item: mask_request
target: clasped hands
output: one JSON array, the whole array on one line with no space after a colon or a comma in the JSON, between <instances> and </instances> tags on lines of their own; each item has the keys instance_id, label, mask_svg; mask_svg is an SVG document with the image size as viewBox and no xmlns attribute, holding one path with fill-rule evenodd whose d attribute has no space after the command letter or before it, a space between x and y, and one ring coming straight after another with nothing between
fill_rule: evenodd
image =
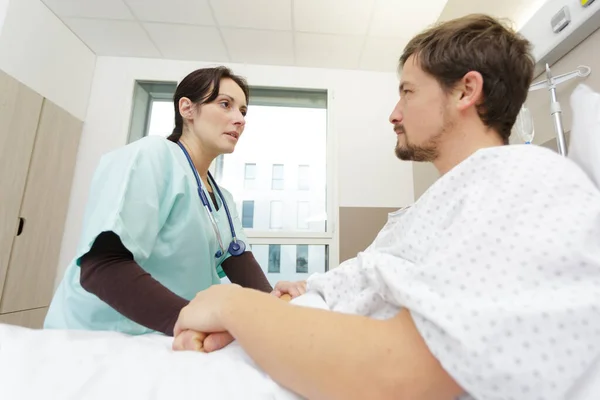
<instances>
[{"instance_id":1,"label":"clasped hands","mask_svg":"<svg viewBox=\"0 0 600 400\"><path fill-rule=\"evenodd\" d=\"M188 350L204 352L212 352L223 348L234 340L230 333L223 329L219 320L220 307L241 288L239 285L229 284L227 285L216 285L200 293L181 311L174 330L173 350ZM283 300L288 301L301 295L306 292L306 281L291 282L283 281L278 283L270 294ZM202 323L194 321L193 315L199 315L203 314Z\"/></svg>"}]
</instances>

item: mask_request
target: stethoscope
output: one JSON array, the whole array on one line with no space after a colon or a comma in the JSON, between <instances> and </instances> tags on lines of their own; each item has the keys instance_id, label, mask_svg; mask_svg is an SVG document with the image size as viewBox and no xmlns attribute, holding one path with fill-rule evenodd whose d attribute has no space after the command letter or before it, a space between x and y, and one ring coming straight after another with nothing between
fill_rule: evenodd
<instances>
[{"instance_id":1,"label":"stethoscope","mask_svg":"<svg viewBox=\"0 0 600 400\"><path fill-rule=\"evenodd\" d=\"M225 252L225 248L219 230L218 226L212 214L212 208L206 195L202 188L202 184L198 173L193 163L189 154L181 142L177 143L184 153L193 172L198 186L197 190L202 203L207 212L214 231L220 246L220 250L216 251L215 258L221 258ZM227 250L232 256L238 256L244 253L246 246L242 240L237 239L232 219L228 208L227 203L218 186L209 171L208 173L208 177L213 187L216 191L221 200L226 212L232 236L232 241Z\"/></svg>"}]
</instances>

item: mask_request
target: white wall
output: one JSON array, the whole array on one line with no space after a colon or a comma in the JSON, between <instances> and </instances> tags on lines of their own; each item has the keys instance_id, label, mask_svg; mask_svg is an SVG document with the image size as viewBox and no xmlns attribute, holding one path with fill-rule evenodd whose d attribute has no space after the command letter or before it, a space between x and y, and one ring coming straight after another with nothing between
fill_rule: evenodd
<instances>
[{"instance_id":1,"label":"white wall","mask_svg":"<svg viewBox=\"0 0 600 400\"><path fill-rule=\"evenodd\" d=\"M86 46L39 0L0 0L0 68L7 73L63 108L82 121L85 119L96 58L95 54ZM4 10L6 14L2 25Z\"/></svg>"},{"instance_id":2,"label":"white wall","mask_svg":"<svg viewBox=\"0 0 600 400\"><path fill-rule=\"evenodd\" d=\"M327 89L333 92L334 98L328 108L337 152L333 161L337 185L335 189L338 206L373 207L398 207L413 203L412 163L398 161L394 156L395 136L387 119L398 98L398 82L395 74L388 73L246 65L228 65L238 74L245 76L251 85ZM79 152L61 253L58 279L75 253L81 226L91 178L101 155L115 148L126 144L132 103L134 80L178 81L194 69L209 65L195 62L128 58L98 57L91 92L89 105Z\"/></svg>"},{"instance_id":3,"label":"white wall","mask_svg":"<svg viewBox=\"0 0 600 400\"><path fill-rule=\"evenodd\" d=\"M8 8L9 2L9 0L0 0L0 34L1 34L4 22Z\"/></svg>"},{"instance_id":4,"label":"white wall","mask_svg":"<svg viewBox=\"0 0 600 400\"><path fill-rule=\"evenodd\" d=\"M379 207L390 208L409 205L413 202L412 163L400 161L395 155L396 136L388 119L398 100L398 77L393 73L335 73L330 78L334 87L336 102L333 107L334 129L336 135L338 153L339 207Z\"/></svg>"},{"instance_id":5,"label":"white wall","mask_svg":"<svg viewBox=\"0 0 600 400\"><path fill-rule=\"evenodd\" d=\"M561 57L579 43L573 43L571 42L586 39L577 34L572 35L580 30L583 24L595 15L600 7L599 2L595 2L586 7L582 7L578 1L566 0L546 0L520 29L520 33L526 37L532 44L533 48L532 52L537 61L549 62L551 66L557 60L556 57ZM561 10L563 6L567 6L570 14L571 22L559 33L552 32L551 21L552 17ZM588 35L592 33L598 25L585 28ZM551 56L549 61L547 58L552 51L558 49L558 54Z\"/></svg>"}]
</instances>

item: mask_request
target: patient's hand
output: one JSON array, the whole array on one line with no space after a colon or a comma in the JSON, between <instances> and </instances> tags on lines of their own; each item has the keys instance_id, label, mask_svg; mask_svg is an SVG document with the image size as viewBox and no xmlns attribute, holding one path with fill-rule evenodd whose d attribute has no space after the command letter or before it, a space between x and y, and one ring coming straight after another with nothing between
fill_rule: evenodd
<instances>
[{"instance_id":1,"label":"patient's hand","mask_svg":"<svg viewBox=\"0 0 600 400\"><path fill-rule=\"evenodd\" d=\"M280 297L285 294L288 294L292 299L302 295L306 292L306 281L288 282L290 281L281 281L276 284L272 294L276 296L276 297Z\"/></svg>"},{"instance_id":2,"label":"patient's hand","mask_svg":"<svg viewBox=\"0 0 600 400\"><path fill-rule=\"evenodd\" d=\"M223 332L207 334L191 330L185 330L175 337L173 342L172 349L178 351L196 351L209 353L224 348L235 339L227 332ZM293 297L289 294L285 293L278 296L281 300L290 301Z\"/></svg>"}]
</instances>

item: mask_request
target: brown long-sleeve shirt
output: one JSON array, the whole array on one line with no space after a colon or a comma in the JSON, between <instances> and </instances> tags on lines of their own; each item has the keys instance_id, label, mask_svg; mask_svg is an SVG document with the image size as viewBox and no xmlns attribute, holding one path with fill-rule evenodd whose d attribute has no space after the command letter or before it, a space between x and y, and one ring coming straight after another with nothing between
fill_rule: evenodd
<instances>
[{"instance_id":1,"label":"brown long-sleeve shirt","mask_svg":"<svg viewBox=\"0 0 600 400\"><path fill-rule=\"evenodd\" d=\"M171 336L181 309L188 304L188 300L177 295L164 286L136 263L131 252L125 248L118 236L112 232L104 232L97 237L90 251L82 257L80 283L85 290L95 295L126 317L146 327ZM272 288L260 266L250 251L238 256L230 257L222 263L222 268L232 283L270 293Z\"/></svg>"}]
</instances>

